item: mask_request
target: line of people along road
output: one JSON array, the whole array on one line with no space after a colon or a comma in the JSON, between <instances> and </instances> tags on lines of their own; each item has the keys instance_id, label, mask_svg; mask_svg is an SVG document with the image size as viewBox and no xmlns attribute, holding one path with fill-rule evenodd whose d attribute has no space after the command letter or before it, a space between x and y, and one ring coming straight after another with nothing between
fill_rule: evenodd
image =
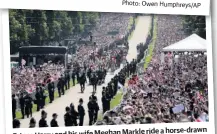
<instances>
[{"instance_id":1,"label":"line of people along road","mask_svg":"<svg viewBox=\"0 0 217 134\"><path fill-rule=\"evenodd\" d=\"M125 79L131 75L136 73L136 62L134 59L130 64L126 63L128 64L116 75L115 75L107 85L107 86L102 88L102 99L101 97L102 104L102 108L103 114L107 111L111 110L110 109L110 103L117 93L119 89L118 84L119 83L123 85L125 84ZM65 126L83 126L85 113L86 113L82 103L84 103L82 98L79 99L79 104L77 107L77 111L76 109L73 103L71 103L69 107L68 105L65 109L66 114L65 112L64 118ZM98 101L94 91L90 97L89 96L89 101L87 104L88 108L87 112L88 112L89 121L88 125L93 125L97 120L98 118L99 106L97 102ZM50 121L50 125L49 126L46 120L47 116L47 114L43 109L41 112L41 118L38 123L39 128L40 127L59 127L57 120L56 120L58 116L55 112L52 116L53 119ZM36 120L32 117L29 124L30 124L29 128L34 128L37 124ZM13 127L15 128L19 128L20 126L20 121L14 118L13 123ZM50 83L47 85L51 84L52 86L52 82L48 82ZM31 99L31 97L30 96L29 99L29 103ZM39 107L39 109L41 108L43 107ZM40 87L39 90L40 92Z\"/></svg>"}]
</instances>

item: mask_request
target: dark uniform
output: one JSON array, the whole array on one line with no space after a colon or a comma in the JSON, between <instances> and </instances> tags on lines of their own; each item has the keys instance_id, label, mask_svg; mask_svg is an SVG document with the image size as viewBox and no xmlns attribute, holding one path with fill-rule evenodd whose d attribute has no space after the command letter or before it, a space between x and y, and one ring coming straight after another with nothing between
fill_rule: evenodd
<instances>
[{"instance_id":1,"label":"dark uniform","mask_svg":"<svg viewBox=\"0 0 217 134\"><path fill-rule=\"evenodd\" d=\"M72 79L73 86L75 86L75 79L76 75L73 69L72 73L72 77L71 75Z\"/></svg>"},{"instance_id":2,"label":"dark uniform","mask_svg":"<svg viewBox=\"0 0 217 134\"><path fill-rule=\"evenodd\" d=\"M66 107L66 112L67 112L64 116L65 126L73 126L72 115L71 117L70 108L68 107Z\"/></svg>"},{"instance_id":3,"label":"dark uniform","mask_svg":"<svg viewBox=\"0 0 217 134\"><path fill-rule=\"evenodd\" d=\"M84 92L85 88L86 76L84 72L82 75L81 73L81 77L80 75L79 79L81 90L82 94Z\"/></svg>"},{"instance_id":4,"label":"dark uniform","mask_svg":"<svg viewBox=\"0 0 217 134\"><path fill-rule=\"evenodd\" d=\"M45 101L46 97L44 93L44 89L41 87L40 86L40 90L41 104L41 108L44 108L45 104Z\"/></svg>"},{"instance_id":5,"label":"dark uniform","mask_svg":"<svg viewBox=\"0 0 217 134\"><path fill-rule=\"evenodd\" d=\"M57 86L59 97L61 97L61 90L62 86L61 83L62 85L61 80L59 77L58 81Z\"/></svg>"},{"instance_id":6,"label":"dark uniform","mask_svg":"<svg viewBox=\"0 0 217 134\"><path fill-rule=\"evenodd\" d=\"M52 103L52 102L54 99L54 92L53 85L50 81L48 85L48 90L50 103Z\"/></svg>"},{"instance_id":7,"label":"dark uniform","mask_svg":"<svg viewBox=\"0 0 217 134\"><path fill-rule=\"evenodd\" d=\"M47 114L44 110L41 112L41 116L42 116L40 120L39 121L39 127L48 127L46 119L47 115Z\"/></svg>"},{"instance_id":8,"label":"dark uniform","mask_svg":"<svg viewBox=\"0 0 217 134\"><path fill-rule=\"evenodd\" d=\"M70 87L70 76L68 72L66 76L67 80L67 84L69 90Z\"/></svg>"},{"instance_id":9,"label":"dark uniform","mask_svg":"<svg viewBox=\"0 0 217 134\"><path fill-rule=\"evenodd\" d=\"M12 95L12 115L14 120L16 117L16 109L17 105L16 107L17 103L17 102L15 98L15 95Z\"/></svg>"},{"instance_id":10,"label":"dark uniform","mask_svg":"<svg viewBox=\"0 0 217 134\"><path fill-rule=\"evenodd\" d=\"M110 110L110 102L112 98L112 97L107 91L105 97L106 95L106 109L107 111Z\"/></svg>"},{"instance_id":11,"label":"dark uniform","mask_svg":"<svg viewBox=\"0 0 217 134\"><path fill-rule=\"evenodd\" d=\"M50 126L53 127L59 127L57 120L56 122L57 114L55 112L52 116L53 118L50 123Z\"/></svg>"},{"instance_id":12,"label":"dark uniform","mask_svg":"<svg viewBox=\"0 0 217 134\"><path fill-rule=\"evenodd\" d=\"M19 102L22 116L22 119L24 119L25 113L24 114L25 106L25 100L23 96L23 95L22 93L19 99Z\"/></svg>"},{"instance_id":13,"label":"dark uniform","mask_svg":"<svg viewBox=\"0 0 217 134\"><path fill-rule=\"evenodd\" d=\"M79 104L78 107L79 121L79 126L83 126L83 123L85 114L85 110L83 106L81 105L83 104Z\"/></svg>"},{"instance_id":14,"label":"dark uniform","mask_svg":"<svg viewBox=\"0 0 217 134\"><path fill-rule=\"evenodd\" d=\"M98 79L96 75L97 74L94 74L91 81L92 81L93 88L93 92L96 92L97 89Z\"/></svg>"},{"instance_id":15,"label":"dark uniform","mask_svg":"<svg viewBox=\"0 0 217 134\"><path fill-rule=\"evenodd\" d=\"M53 127L59 127L58 124L58 122L54 119L52 119L50 123L50 126Z\"/></svg>"},{"instance_id":16,"label":"dark uniform","mask_svg":"<svg viewBox=\"0 0 217 134\"><path fill-rule=\"evenodd\" d=\"M28 119L30 114L31 118L32 116L32 99L28 94L25 98L25 112L27 116Z\"/></svg>"},{"instance_id":17,"label":"dark uniform","mask_svg":"<svg viewBox=\"0 0 217 134\"><path fill-rule=\"evenodd\" d=\"M73 126L77 126L78 124L77 125L78 112L74 109L74 105L71 104L70 107L71 111L71 115L73 124Z\"/></svg>"},{"instance_id":18,"label":"dark uniform","mask_svg":"<svg viewBox=\"0 0 217 134\"><path fill-rule=\"evenodd\" d=\"M47 122L44 118L41 118L39 122L39 127L48 127Z\"/></svg>"},{"instance_id":19,"label":"dark uniform","mask_svg":"<svg viewBox=\"0 0 217 134\"><path fill-rule=\"evenodd\" d=\"M66 94L65 93L64 87L65 83L64 77L62 76L60 80L61 82L61 87L62 95Z\"/></svg>"},{"instance_id":20,"label":"dark uniform","mask_svg":"<svg viewBox=\"0 0 217 134\"><path fill-rule=\"evenodd\" d=\"M104 93L102 97L102 101L103 113L104 113L109 110L110 110L110 103L111 99L108 95L108 93Z\"/></svg>"},{"instance_id":21,"label":"dark uniform","mask_svg":"<svg viewBox=\"0 0 217 134\"><path fill-rule=\"evenodd\" d=\"M42 103L41 105L42 100L41 102L42 97L40 93L38 88L37 87L35 97L36 101L35 99L35 103L37 106L37 111L39 111L42 107Z\"/></svg>"},{"instance_id":22,"label":"dark uniform","mask_svg":"<svg viewBox=\"0 0 217 134\"><path fill-rule=\"evenodd\" d=\"M93 120L94 117L94 102L92 100L92 98L91 98L87 105L88 105L88 109L89 119L89 125L92 125L93 123L94 118Z\"/></svg>"},{"instance_id":23,"label":"dark uniform","mask_svg":"<svg viewBox=\"0 0 217 134\"><path fill-rule=\"evenodd\" d=\"M101 85L102 79L102 75L103 77L102 72L103 71L99 70L98 69L97 74L98 79L97 84Z\"/></svg>"}]
</instances>

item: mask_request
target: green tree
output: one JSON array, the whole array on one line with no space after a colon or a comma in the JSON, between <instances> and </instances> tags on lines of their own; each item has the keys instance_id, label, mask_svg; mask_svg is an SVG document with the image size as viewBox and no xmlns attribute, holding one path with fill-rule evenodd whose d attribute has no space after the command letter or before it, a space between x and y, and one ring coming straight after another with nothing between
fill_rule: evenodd
<instances>
[{"instance_id":1,"label":"green tree","mask_svg":"<svg viewBox=\"0 0 217 134\"><path fill-rule=\"evenodd\" d=\"M187 34L191 34L195 33L201 37L205 39L206 39L206 21L205 16L185 16L184 19L184 24L183 22L185 31Z\"/></svg>"},{"instance_id":2,"label":"green tree","mask_svg":"<svg viewBox=\"0 0 217 134\"><path fill-rule=\"evenodd\" d=\"M79 34L85 32L84 30L88 27L94 27L99 16L99 13L87 12L79 12L75 11L71 12L61 11L53 11L49 10L45 11L37 10L11 10L9 11L10 31L11 53L13 53L17 52L19 47L23 45L45 45L51 41L55 41L60 42L67 38L71 35L77 33L75 34Z\"/></svg>"},{"instance_id":3,"label":"green tree","mask_svg":"<svg viewBox=\"0 0 217 134\"><path fill-rule=\"evenodd\" d=\"M11 53L15 53L18 49L19 47L23 45L27 45L29 41L29 38L34 34L35 30L33 29L32 29L31 25L27 24L26 21L26 13L28 13L24 10L10 10L9 13L10 31L10 39L11 49Z\"/></svg>"},{"instance_id":4,"label":"green tree","mask_svg":"<svg viewBox=\"0 0 217 134\"><path fill-rule=\"evenodd\" d=\"M30 40L31 45L43 45L44 41L48 40L49 38L48 39L49 33L49 27L47 25L47 20L46 11L34 10L31 15L32 16L27 16L32 18L30 23L33 28L34 28L35 32L33 36L31 36Z\"/></svg>"},{"instance_id":5,"label":"green tree","mask_svg":"<svg viewBox=\"0 0 217 134\"><path fill-rule=\"evenodd\" d=\"M68 37L68 36L72 34L72 28L73 30L72 22L71 18L68 17L68 13L64 11L59 11L57 12L56 13L56 17L58 21L59 21L61 25L60 40L64 40L63 39Z\"/></svg>"}]
</instances>

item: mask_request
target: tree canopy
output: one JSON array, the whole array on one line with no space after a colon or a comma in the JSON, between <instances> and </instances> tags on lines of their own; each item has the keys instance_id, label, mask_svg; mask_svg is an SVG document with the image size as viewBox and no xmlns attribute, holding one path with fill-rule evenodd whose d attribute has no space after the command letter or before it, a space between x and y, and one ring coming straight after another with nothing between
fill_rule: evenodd
<instances>
[{"instance_id":1,"label":"tree canopy","mask_svg":"<svg viewBox=\"0 0 217 134\"><path fill-rule=\"evenodd\" d=\"M187 34L191 34L195 33L201 37L205 39L206 39L206 20L205 16L184 16L184 21L183 26L184 24L184 30Z\"/></svg>"},{"instance_id":2,"label":"tree canopy","mask_svg":"<svg viewBox=\"0 0 217 134\"><path fill-rule=\"evenodd\" d=\"M66 11L62 11L40 10L10 10L9 12L10 32L10 36L11 54L15 53L17 52L19 47L21 46L28 45L45 45L46 43L53 42L59 42L67 38L76 32L83 32L86 26L94 26L99 16L99 14L98 13L88 12Z\"/></svg>"}]
</instances>

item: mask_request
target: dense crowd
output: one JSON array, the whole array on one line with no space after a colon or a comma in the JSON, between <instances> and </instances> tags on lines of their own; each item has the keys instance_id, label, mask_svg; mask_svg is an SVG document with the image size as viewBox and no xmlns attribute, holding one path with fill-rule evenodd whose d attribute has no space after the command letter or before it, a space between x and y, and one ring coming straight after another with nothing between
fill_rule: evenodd
<instances>
[{"instance_id":1,"label":"dense crowd","mask_svg":"<svg viewBox=\"0 0 217 134\"><path fill-rule=\"evenodd\" d=\"M131 33L135 26L135 22L130 22L130 20L133 16L128 14L106 13L101 13L101 16L98 23L96 24L96 28L90 32L90 36L86 38L82 38L81 40L85 40L93 42L91 45L87 44L79 45L76 53L75 56L76 61L72 62L74 63L76 62L80 66L86 66L88 65L93 68L104 67L109 67L107 68L113 70L117 67L119 67L121 62L124 61L128 50L128 43L126 39L127 39L130 33ZM120 40L121 44L116 43Z\"/></svg>"},{"instance_id":2,"label":"dense crowd","mask_svg":"<svg viewBox=\"0 0 217 134\"><path fill-rule=\"evenodd\" d=\"M166 46L185 38L184 34L182 31L181 18L176 16L158 16L157 27L158 30L156 42L152 60L144 73L140 75L133 75L128 84L127 91L123 98L121 104L111 111L105 113L102 121L97 122L97 125L131 124L163 123L182 122L206 122L209 120L208 107L207 62L207 57L205 52L178 52L170 53L172 52L165 53L164 62L161 64L160 54L162 49Z\"/></svg>"},{"instance_id":3,"label":"dense crowd","mask_svg":"<svg viewBox=\"0 0 217 134\"><path fill-rule=\"evenodd\" d=\"M11 71L11 78L12 94L17 94L26 92L30 93L34 92L38 83L40 83L46 86L48 78L52 79L52 81L57 81L60 76L64 73L64 66L50 63L47 64L45 64L39 67L20 67L12 68Z\"/></svg>"}]
</instances>

